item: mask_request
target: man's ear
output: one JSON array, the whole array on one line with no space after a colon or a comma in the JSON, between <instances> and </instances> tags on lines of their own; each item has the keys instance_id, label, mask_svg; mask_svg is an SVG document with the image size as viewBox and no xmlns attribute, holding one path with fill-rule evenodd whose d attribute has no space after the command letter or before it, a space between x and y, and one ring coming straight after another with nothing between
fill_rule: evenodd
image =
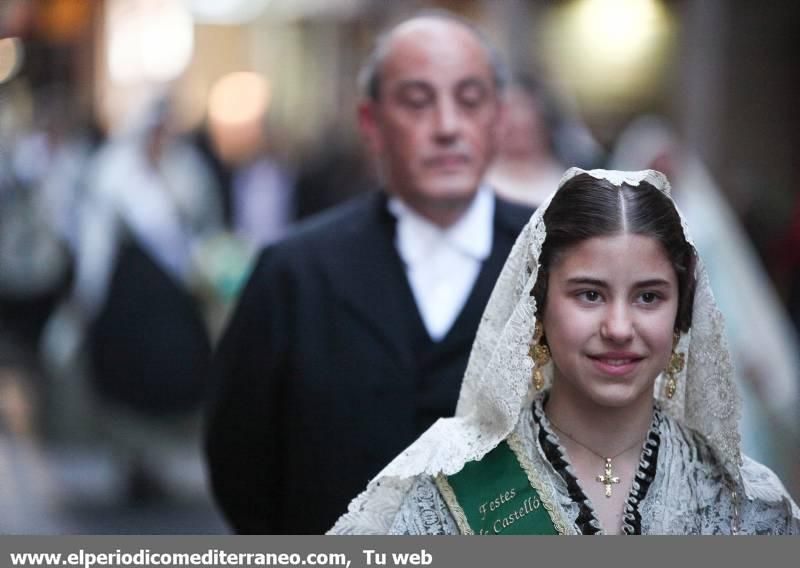
<instances>
[{"instance_id":1,"label":"man's ear","mask_svg":"<svg viewBox=\"0 0 800 568\"><path fill-rule=\"evenodd\" d=\"M362 135L366 141L371 152L377 156L381 154L383 150L383 139L378 120L377 111L378 113L377 105L374 101L368 100L363 100L358 103L357 111L358 125Z\"/></svg>"}]
</instances>

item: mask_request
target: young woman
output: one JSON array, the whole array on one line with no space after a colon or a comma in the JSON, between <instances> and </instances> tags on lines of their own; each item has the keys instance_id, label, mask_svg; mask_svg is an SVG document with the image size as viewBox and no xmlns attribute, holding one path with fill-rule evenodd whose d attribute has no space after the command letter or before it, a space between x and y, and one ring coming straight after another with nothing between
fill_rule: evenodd
<instances>
[{"instance_id":1,"label":"young woman","mask_svg":"<svg viewBox=\"0 0 800 568\"><path fill-rule=\"evenodd\" d=\"M783 534L800 532L800 512L771 470L741 455L737 425L739 403L719 313L700 262L670 196L668 180L658 172L585 171L573 168L566 173L556 193L536 212L513 248L487 307L473 347L455 418L439 421L374 479L330 532L341 534Z\"/></svg>"}]
</instances>

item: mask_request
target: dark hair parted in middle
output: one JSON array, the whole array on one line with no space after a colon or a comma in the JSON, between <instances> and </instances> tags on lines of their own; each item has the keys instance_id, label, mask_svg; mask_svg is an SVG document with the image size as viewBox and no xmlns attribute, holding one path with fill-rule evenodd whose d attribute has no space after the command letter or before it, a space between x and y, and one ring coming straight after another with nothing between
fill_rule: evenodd
<instances>
[{"instance_id":1,"label":"dark hair parted in middle","mask_svg":"<svg viewBox=\"0 0 800 568\"><path fill-rule=\"evenodd\" d=\"M539 260L540 264L537 281L532 292L536 300L538 311L546 306L548 280L550 269L568 249L587 239L628 233L655 238L661 244L676 273L679 287L679 300L675 329L685 333L691 327L692 299L694 294L696 253L691 245L686 241L679 215L670 199L651 184L642 181L637 188L624 184L618 186L605 179L597 179L588 174L580 174L567 181L555 195L543 216L547 233Z\"/></svg>"}]
</instances>

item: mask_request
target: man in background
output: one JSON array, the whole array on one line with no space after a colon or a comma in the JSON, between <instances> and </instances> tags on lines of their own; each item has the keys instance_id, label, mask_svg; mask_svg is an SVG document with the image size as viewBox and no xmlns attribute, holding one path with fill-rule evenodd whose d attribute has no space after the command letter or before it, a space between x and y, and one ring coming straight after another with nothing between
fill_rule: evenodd
<instances>
[{"instance_id":1,"label":"man in background","mask_svg":"<svg viewBox=\"0 0 800 568\"><path fill-rule=\"evenodd\" d=\"M452 415L478 323L505 258L531 211L499 200L481 181L494 153L495 126L499 118L505 74L497 56L479 32L455 16L437 12L406 20L379 39L360 76L364 98L358 109L359 125L378 162L383 189L363 196L301 224L290 237L262 252L215 358L216 390L208 418L206 446L214 495L232 526L239 533L324 533L345 510L348 503L385 464L440 417Z\"/></svg>"}]
</instances>

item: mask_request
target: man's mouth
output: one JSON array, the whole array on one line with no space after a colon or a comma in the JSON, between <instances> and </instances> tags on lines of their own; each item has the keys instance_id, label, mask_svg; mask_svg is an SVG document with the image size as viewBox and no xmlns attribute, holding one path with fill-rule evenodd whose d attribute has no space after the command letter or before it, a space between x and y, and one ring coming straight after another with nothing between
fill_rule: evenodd
<instances>
[{"instance_id":1,"label":"man's mouth","mask_svg":"<svg viewBox=\"0 0 800 568\"><path fill-rule=\"evenodd\" d=\"M469 157L464 154L442 154L427 158L424 162L427 167L436 168L457 168L469 163Z\"/></svg>"}]
</instances>

